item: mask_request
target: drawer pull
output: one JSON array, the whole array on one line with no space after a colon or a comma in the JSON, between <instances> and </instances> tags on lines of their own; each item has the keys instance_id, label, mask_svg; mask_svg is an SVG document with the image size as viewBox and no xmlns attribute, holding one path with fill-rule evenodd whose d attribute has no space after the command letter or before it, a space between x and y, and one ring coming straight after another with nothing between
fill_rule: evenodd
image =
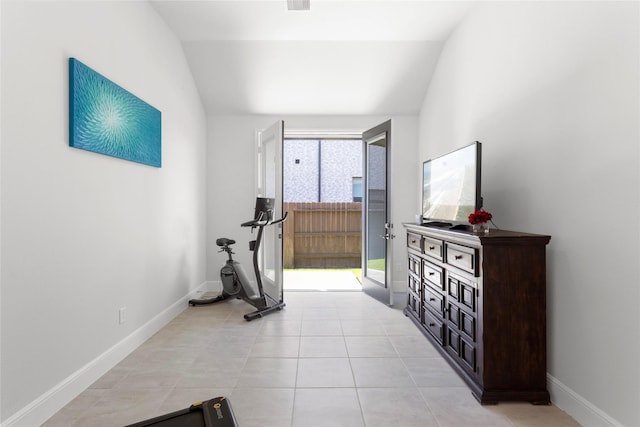
<instances>
[{"instance_id":1,"label":"drawer pull","mask_svg":"<svg viewBox=\"0 0 640 427\"><path fill-rule=\"evenodd\" d=\"M432 276L436 274L433 272L429 272L429 276Z\"/></svg>"},{"instance_id":2,"label":"drawer pull","mask_svg":"<svg viewBox=\"0 0 640 427\"><path fill-rule=\"evenodd\" d=\"M431 250L435 250L435 246L429 246L428 249Z\"/></svg>"},{"instance_id":3,"label":"drawer pull","mask_svg":"<svg viewBox=\"0 0 640 427\"><path fill-rule=\"evenodd\" d=\"M463 255L456 255L453 257L457 260L462 259L463 257Z\"/></svg>"},{"instance_id":4,"label":"drawer pull","mask_svg":"<svg viewBox=\"0 0 640 427\"><path fill-rule=\"evenodd\" d=\"M416 242L415 238L414 240L413 238L411 241L412 244L415 244Z\"/></svg>"},{"instance_id":5,"label":"drawer pull","mask_svg":"<svg viewBox=\"0 0 640 427\"><path fill-rule=\"evenodd\" d=\"M434 327L437 326L433 323L429 323L429 327Z\"/></svg>"},{"instance_id":6,"label":"drawer pull","mask_svg":"<svg viewBox=\"0 0 640 427\"><path fill-rule=\"evenodd\" d=\"M435 300L436 299L431 297L429 300L429 301L434 302Z\"/></svg>"}]
</instances>

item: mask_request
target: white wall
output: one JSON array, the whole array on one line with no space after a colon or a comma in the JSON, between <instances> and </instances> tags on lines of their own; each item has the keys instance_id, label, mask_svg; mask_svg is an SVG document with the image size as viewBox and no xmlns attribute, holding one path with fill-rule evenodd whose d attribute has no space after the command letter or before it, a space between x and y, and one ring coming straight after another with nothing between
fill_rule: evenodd
<instances>
[{"instance_id":1,"label":"white wall","mask_svg":"<svg viewBox=\"0 0 640 427\"><path fill-rule=\"evenodd\" d=\"M144 327L206 280L205 250L206 208L206 118L179 42L147 2L30 2L2 1L2 283L1 379L3 424L48 399L120 343ZM160 169L68 147L68 57L73 56L162 111L162 165ZM34 420L56 407L49 407L27 421L17 421L17 425L34 425ZM127 322L119 326L117 309L127 307ZM64 396L55 403L65 405Z\"/></svg>"},{"instance_id":2,"label":"white wall","mask_svg":"<svg viewBox=\"0 0 640 427\"><path fill-rule=\"evenodd\" d=\"M402 222L412 221L419 207L413 195L418 191L419 164L414 155L417 149L417 116L290 116L286 117L266 116L209 116L208 125L209 132L208 139L208 224L207 243L208 247L207 276L210 281L219 281L219 270L225 258L218 253L215 244L216 238L225 236L237 240L237 257L243 265L251 266L251 254L248 250L248 241L252 239L249 229L240 229L240 223L252 218L255 201L255 132L266 128L281 118L285 123L285 131L364 131L392 118L391 148L392 176L391 188L392 200L392 219L395 224L394 252L396 256L394 264L394 290L401 292L406 289L406 244Z\"/></svg>"},{"instance_id":3,"label":"white wall","mask_svg":"<svg viewBox=\"0 0 640 427\"><path fill-rule=\"evenodd\" d=\"M639 259L640 215L639 94L640 16L638 2L498 2L478 4L446 43L420 114L420 156L423 160L477 140L483 141L483 196L499 227L552 235L548 251L548 369L553 400L585 425L640 425L640 374Z\"/></svg>"}]
</instances>

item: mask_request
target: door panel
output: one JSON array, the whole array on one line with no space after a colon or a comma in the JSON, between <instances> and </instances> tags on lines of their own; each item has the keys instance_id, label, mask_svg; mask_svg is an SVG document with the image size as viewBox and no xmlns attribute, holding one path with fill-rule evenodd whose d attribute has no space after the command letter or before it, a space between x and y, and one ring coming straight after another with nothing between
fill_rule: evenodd
<instances>
[{"instance_id":1,"label":"door panel","mask_svg":"<svg viewBox=\"0 0 640 427\"><path fill-rule=\"evenodd\" d=\"M366 293L387 304L393 304L391 288L391 256L392 224L390 220L389 188L389 148L391 128L391 122L387 121L363 133L364 155L364 195L363 218L363 288Z\"/></svg>"},{"instance_id":2,"label":"door panel","mask_svg":"<svg viewBox=\"0 0 640 427\"><path fill-rule=\"evenodd\" d=\"M284 121L278 121L268 128L258 133L257 197L275 198L273 219L281 218L283 214L282 209L282 154L284 127ZM283 277L282 246L282 223L265 227L259 257L261 276L265 292L274 299L282 302Z\"/></svg>"}]
</instances>

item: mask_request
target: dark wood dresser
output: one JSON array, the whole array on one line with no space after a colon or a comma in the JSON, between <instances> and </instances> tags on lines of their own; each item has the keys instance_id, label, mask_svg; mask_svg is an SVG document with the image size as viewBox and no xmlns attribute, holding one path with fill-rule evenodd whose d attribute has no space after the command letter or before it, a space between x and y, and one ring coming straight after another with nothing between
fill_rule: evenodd
<instances>
[{"instance_id":1,"label":"dark wood dresser","mask_svg":"<svg viewBox=\"0 0 640 427\"><path fill-rule=\"evenodd\" d=\"M408 293L405 314L410 317L469 386L474 396L483 404L494 404L500 401L528 401L535 404L550 404L550 398L547 390L546 343L546 246L550 240L549 236L499 230L480 235L470 232L408 224L404 224L407 231L408 263Z\"/></svg>"}]
</instances>

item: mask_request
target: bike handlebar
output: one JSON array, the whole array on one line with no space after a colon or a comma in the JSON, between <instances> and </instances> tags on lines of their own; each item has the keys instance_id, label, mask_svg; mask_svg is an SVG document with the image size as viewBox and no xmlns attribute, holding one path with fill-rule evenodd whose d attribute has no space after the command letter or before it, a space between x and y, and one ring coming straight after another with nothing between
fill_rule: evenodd
<instances>
[{"instance_id":1,"label":"bike handlebar","mask_svg":"<svg viewBox=\"0 0 640 427\"><path fill-rule=\"evenodd\" d=\"M268 225L272 225L284 222L288 216L288 212L285 212L284 216L277 220L271 221L273 220L261 220L264 216L265 212L260 212L259 216L255 219L241 224L242 227L263 227Z\"/></svg>"},{"instance_id":2,"label":"bike handlebar","mask_svg":"<svg viewBox=\"0 0 640 427\"><path fill-rule=\"evenodd\" d=\"M269 222L268 226L269 225L272 225L284 222L287 218L288 214L288 211L287 211L282 218L279 219L274 221Z\"/></svg>"}]
</instances>

